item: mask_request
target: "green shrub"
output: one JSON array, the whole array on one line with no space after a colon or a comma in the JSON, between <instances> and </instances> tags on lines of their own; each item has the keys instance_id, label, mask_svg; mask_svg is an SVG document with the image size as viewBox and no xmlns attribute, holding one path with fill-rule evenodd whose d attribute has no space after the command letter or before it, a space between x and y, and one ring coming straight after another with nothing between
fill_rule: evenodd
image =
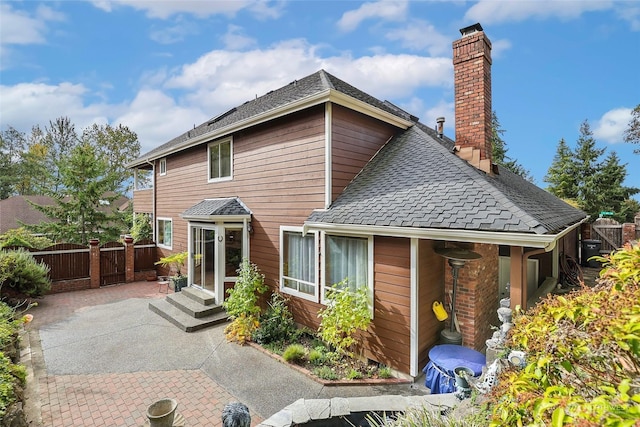
<instances>
[{"instance_id":1,"label":"green shrub","mask_svg":"<svg viewBox=\"0 0 640 427\"><path fill-rule=\"evenodd\" d=\"M349 288L348 282L346 279L332 286L326 294L326 308L319 311L318 315L321 319L319 331L319 337L340 352L345 353L355 342L353 335L358 331L365 331L371 323L371 316L369 308L368 288L358 288L354 291Z\"/></svg>"},{"instance_id":2,"label":"green shrub","mask_svg":"<svg viewBox=\"0 0 640 427\"><path fill-rule=\"evenodd\" d=\"M340 378L339 376L331 367L327 366L322 366L313 370L313 374L319 378L321 379L328 380L336 380Z\"/></svg>"},{"instance_id":3,"label":"green shrub","mask_svg":"<svg viewBox=\"0 0 640 427\"><path fill-rule=\"evenodd\" d=\"M306 353L304 346L300 344L290 344L284 351L282 355L283 359L288 362L292 363L297 362L304 360Z\"/></svg>"},{"instance_id":4,"label":"green shrub","mask_svg":"<svg viewBox=\"0 0 640 427\"><path fill-rule=\"evenodd\" d=\"M11 246L20 246L29 248L44 249L54 244L53 241L46 237L35 235L23 227L9 230L0 236L0 249Z\"/></svg>"},{"instance_id":5,"label":"green shrub","mask_svg":"<svg viewBox=\"0 0 640 427\"><path fill-rule=\"evenodd\" d=\"M325 358L323 352L319 350L314 348L309 352L308 359L313 365L321 365L325 360Z\"/></svg>"},{"instance_id":6,"label":"green shrub","mask_svg":"<svg viewBox=\"0 0 640 427\"><path fill-rule=\"evenodd\" d=\"M363 374L355 369L354 370L353 368L349 370L346 375L347 379L352 379L350 380L357 379L361 379L363 378Z\"/></svg>"},{"instance_id":7,"label":"green shrub","mask_svg":"<svg viewBox=\"0 0 640 427\"><path fill-rule=\"evenodd\" d=\"M287 304L287 300L281 293L273 293L266 311L260 318L260 325L251 338L259 344L264 345L273 342L284 341L290 339L295 335L297 328Z\"/></svg>"},{"instance_id":8,"label":"green shrub","mask_svg":"<svg viewBox=\"0 0 640 427\"><path fill-rule=\"evenodd\" d=\"M0 302L0 420L2 420L9 406L19 398L18 394L25 382L26 372L24 367L13 363L12 358L17 361L19 352L18 343L19 331L22 324L26 322L27 317L16 313L16 310L10 307L4 303Z\"/></svg>"},{"instance_id":9,"label":"green shrub","mask_svg":"<svg viewBox=\"0 0 640 427\"><path fill-rule=\"evenodd\" d=\"M36 261L30 253L21 249L8 251L0 250L0 294L5 286L13 289L22 294L33 297L41 296L50 289L51 282L48 276L50 269L46 264Z\"/></svg>"},{"instance_id":10,"label":"green shrub","mask_svg":"<svg viewBox=\"0 0 640 427\"><path fill-rule=\"evenodd\" d=\"M379 366L377 373L378 373L378 377L384 379L390 378L393 376L392 373L391 368L385 366L381 366L380 368Z\"/></svg>"},{"instance_id":11,"label":"green shrub","mask_svg":"<svg viewBox=\"0 0 640 427\"><path fill-rule=\"evenodd\" d=\"M228 296L222 305L227 312L232 321L225 330L225 334L229 341L235 341L242 344L252 339L252 335L258 328L260 324L258 319L261 309L258 303L259 294L264 293L268 287L264 284L264 276L259 271L256 265L251 263L246 259L244 259L238 272L239 276L233 288L227 290Z\"/></svg>"},{"instance_id":12,"label":"green shrub","mask_svg":"<svg viewBox=\"0 0 640 427\"><path fill-rule=\"evenodd\" d=\"M601 260L605 263L598 286L591 288L584 288L565 296L551 296L526 313L516 315L507 346L526 352L528 365L522 369L508 369L501 374L499 384L492 392L492 426L540 425L631 426L640 423L640 387L639 383L640 361L640 246L627 247Z\"/></svg>"}]
</instances>

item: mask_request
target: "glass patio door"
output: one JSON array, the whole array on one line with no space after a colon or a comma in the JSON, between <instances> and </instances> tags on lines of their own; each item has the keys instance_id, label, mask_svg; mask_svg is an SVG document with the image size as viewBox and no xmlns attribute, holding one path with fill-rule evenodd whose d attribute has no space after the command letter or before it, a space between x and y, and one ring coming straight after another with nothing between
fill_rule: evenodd
<instances>
[{"instance_id":1,"label":"glass patio door","mask_svg":"<svg viewBox=\"0 0 640 427\"><path fill-rule=\"evenodd\" d=\"M217 261L216 252L216 232L215 228L196 227L191 227L192 233L191 239L192 243L191 263L192 261L192 284L197 287L215 293L216 289L216 265Z\"/></svg>"}]
</instances>

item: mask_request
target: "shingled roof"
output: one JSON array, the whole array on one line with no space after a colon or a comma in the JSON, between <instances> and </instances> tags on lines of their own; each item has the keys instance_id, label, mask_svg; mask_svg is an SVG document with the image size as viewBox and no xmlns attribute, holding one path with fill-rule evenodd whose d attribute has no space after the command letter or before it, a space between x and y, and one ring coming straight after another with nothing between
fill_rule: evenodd
<instances>
[{"instance_id":1,"label":"shingled roof","mask_svg":"<svg viewBox=\"0 0 640 427\"><path fill-rule=\"evenodd\" d=\"M333 91L341 93L375 108L406 121L417 119L391 103L375 98L330 74L323 69L306 77L292 82L287 85L255 99L244 103L212 118L169 141L142 155L128 166L143 164L147 160L161 157L166 154L189 146L190 141L197 143L200 137L209 134L215 135L217 131L221 131L234 125L250 120L278 109L312 97ZM318 104L325 101L318 99Z\"/></svg>"},{"instance_id":2,"label":"shingled roof","mask_svg":"<svg viewBox=\"0 0 640 427\"><path fill-rule=\"evenodd\" d=\"M185 218L194 217L231 216L250 216L251 212L238 197L234 197L232 198L227 198L205 199L184 211L181 216Z\"/></svg>"},{"instance_id":3,"label":"shingled roof","mask_svg":"<svg viewBox=\"0 0 640 427\"><path fill-rule=\"evenodd\" d=\"M306 223L323 223L379 226L448 229L545 234L553 234L584 219L586 214L502 167L498 169L499 174L489 175L470 165L452 152L453 145L451 141L437 138L432 130L417 124L390 140L355 178L328 209L313 212Z\"/></svg>"}]
</instances>

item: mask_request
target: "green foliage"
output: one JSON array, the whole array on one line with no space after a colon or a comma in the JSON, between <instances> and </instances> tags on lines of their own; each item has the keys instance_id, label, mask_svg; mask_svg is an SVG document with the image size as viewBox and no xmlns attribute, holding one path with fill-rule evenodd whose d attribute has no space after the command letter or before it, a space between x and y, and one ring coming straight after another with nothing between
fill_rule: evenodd
<instances>
[{"instance_id":1,"label":"green foliage","mask_svg":"<svg viewBox=\"0 0 640 427\"><path fill-rule=\"evenodd\" d=\"M26 377L26 371L24 367L13 363L8 353L16 353L17 340L21 325L25 322L25 317L19 317L15 310L4 303L0 302L0 420L4 418L7 408L18 399L18 391L24 385Z\"/></svg>"},{"instance_id":2,"label":"green foliage","mask_svg":"<svg viewBox=\"0 0 640 427\"><path fill-rule=\"evenodd\" d=\"M287 346L282 355L283 359L288 362L292 363L293 362L298 362L303 361L306 355L306 351L304 346L300 344L292 344Z\"/></svg>"},{"instance_id":3,"label":"green foliage","mask_svg":"<svg viewBox=\"0 0 640 427\"><path fill-rule=\"evenodd\" d=\"M501 374L499 385L492 392L492 426L541 425L633 426L640 422L640 386L638 382L640 367L640 246L628 246L606 258L599 284L594 288L585 288L565 296L551 296L525 314L516 315L507 346L526 352L528 364L524 369L510 369Z\"/></svg>"},{"instance_id":4,"label":"green foliage","mask_svg":"<svg viewBox=\"0 0 640 427\"><path fill-rule=\"evenodd\" d=\"M260 273L258 267L246 259L244 259L238 272L238 278L233 288L227 290L228 296L223 303L224 308L232 319L242 315L248 316L252 315L255 316L260 314L261 309L258 303L259 295L266 291L267 287L264 283L264 275Z\"/></svg>"},{"instance_id":5,"label":"green foliage","mask_svg":"<svg viewBox=\"0 0 640 427\"><path fill-rule=\"evenodd\" d=\"M265 312L260 318L260 325L251 338L261 345L273 342L283 341L296 334L297 328L287 304L287 300L281 293L272 293L271 299Z\"/></svg>"},{"instance_id":6,"label":"green foliage","mask_svg":"<svg viewBox=\"0 0 640 427\"><path fill-rule=\"evenodd\" d=\"M627 128L624 133L624 141L628 143L640 144L640 103L632 111L631 115L632 115ZM633 153L640 154L640 149L635 149Z\"/></svg>"},{"instance_id":7,"label":"green foliage","mask_svg":"<svg viewBox=\"0 0 640 427\"><path fill-rule=\"evenodd\" d=\"M31 203L33 207L47 216L48 220L36 225L26 225L27 229L33 232L42 233L57 241L86 244L93 238L98 238L104 241L118 240L121 234L127 229L122 213L111 203L119 198L114 173L104 155L99 153L95 147L87 143L80 143L72 148L68 155L56 160L58 175L54 177L55 189L47 188L43 189L43 193L53 198L55 203L51 205L39 205Z\"/></svg>"},{"instance_id":8,"label":"green foliage","mask_svg":"<svg viewBox=\"0 0 640 427\"><path fill-rule=\"evenodd\" d=\"M188 258L188 254L188 251L179 252L160 258L161 259L154 264L163 266L161 267L169 268L171 273L177 276L182 276L182 271Z\"/></svg>"},{"instance_id":9,"label":"green foliage","mask_svg":"<svg viewBox=\"0 0 640 427\"><path fill-rule=\"evenodd\" d=\"M43 249L54 244L54 242L46 237L34 235L23 227L9 230L0 236L0 249L12 246L17 246L40 249Z\"/></svg>"},{"instance_id":10,"label":"green foliage","mask_svg":"<svg viewBox=\"0 0 640 427\"><path fill-rule=\"evenodd\" d=\"M252 339L252 335L258 328L260 324L258 319L261 309L258 303L259 295L266 291L267 287L264 283L264 275L261 274L257 266L246 259L244 259L238 272L238 278L233 288L227 290L228 296L222 305L233 322L225 329L225 334L230 341L236 341L241 344Z\"/></svg>"},{"instance_id":11,"label":"green foliage","mask_svg":"<svg viewBox=\"0 0 640 427\"><path fill-rule=\"evenodd\" d=\"M391 368L384 366L382 366L378 368L378 375L379 377L384 379L389 378L393 377L392 376Z\"/></svg>"},{"instance_id":12,"label":"green foliage","mask_svg":"<svg viewBox=\"0 0 640 427\"><path fill-rule=\"evenodd\" d=\"M136 213L133 217L132 222L132 226L130 232L130 234L134 240L135 243L141 240L148 239L152 238L153 230L150 218L148 214Z\"/></svg>"},{"instance_id":13,"label":"green foliage","mask_svg":"<svg viewBox=\"0 0 640 427\"><path fill-rule=\"evenodd\" d=\"M49 268L46 264L36 261L30 253L21 249L9 251L0 250L0 294L4 286L10 287L22 294L33 297L41 296L50 289L51 282L48 276Z\"/></svg>"},{"instance_id":14,"label":"green foliage","mask_svg":"<svg viewBox=\"0 0 640 427\"><path fill-rule=\"evenodd\" d=\"M365 331L371 323L371 316L369 306L368 288L358 288L354 291L349 288L347 279L333 285L327 292L326 297L327 304L325 308L320 310L318 315L321 319L320 326L318 333L321 339L333 346L340 352L346 352L355 342L353 335L358 331Z\"/></svg>"},{"instance_id":15,"label":"green foliage","mask_svg":"<svg viewBox=\"0 0 640 427\"><path fill-rule=\"evenodd\" d=\"M448 414L443 415L428 405L421 405L408 408L404 414L399 414L394 418L381 416L376 414L370 415L366 418L369 424L373 427L422 427L426 426L435 427L485 427L487 424L485 414L480 411L478 414L471 414L464 416L452 416Z\"/></svg>"},{"instance_id":16,"label":"green foliage","mask_svg":"<svg viewBox=\"0 0 640 427\"><path fill-rule=\"evenodd\" d=\"M325 380L336 380L340 378L338 374L329 366L322 366L313 370L313 374L319 378Z\"/></svg>"},{"instance_id":17,"label":"green foliage","mask_svg":"<svg viewBox=\"0 0 640 427\"><path fill-rule=\"evenodd\" d=\"M514 159L510 158L507 154L508 149L506 143L501 136L505 133L505 130L501 128L496 112L493 110L491 120L491 126L492 158L493 162L506 168L512 172L531 182L535 182L531 173Z\"/></svg>"},{"instance_id":18,"label":"green foliage","mask_svg":"<svg viewBox=\"0 0 640 427\"><path fill-rule=\"evenodd\" d=\"M357 370L352 368L347 373L346 378L352 380L357 379L361 379L363 378L363 374Z\"/></svg>"},{"instance_id":19,"label":"green foliage","mask_svg":"<svg viewBox=\"0 0 640 427\"><path fill-rule=\"evenodd\" d=\"M630 214L627 210L632 207L628 201L632 195L637 193L639 189L623 186L624 181L627 175L626 164L620 164L620 159L614 151L601 160L601 156L605 153L605 149L596 147L596 143L588 122L584 121L581 126L575 150L571 150L562 139L558 145L557 152L545 178L549 185L548 190L553 194L565 200L575 200L579 208L583 210L591 216L592 220L597 219L601 211L610 211L615 213L613 218L622 222L629 219Z\"/></svg>"},{"instance_id":20,"label":"green foliage","mask_svg":"<svg viewBox=\"0 0 640 427\"><path fill-rule=\"evenodd\" d=\"M325 361L325 357L323 351L316 348L314 348L309 352L308 356L308 360L314 365L320 365Z\"/></svg>"}]
</instances>

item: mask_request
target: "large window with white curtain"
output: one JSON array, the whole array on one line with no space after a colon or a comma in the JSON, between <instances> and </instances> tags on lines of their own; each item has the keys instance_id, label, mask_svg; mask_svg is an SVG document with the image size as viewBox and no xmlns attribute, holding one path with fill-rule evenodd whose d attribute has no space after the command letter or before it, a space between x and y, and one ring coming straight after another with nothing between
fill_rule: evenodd
<instances>
[{"instance_id":1,"label":"large window with white curtain","mask_svg":"<svg viewBox=\"0 0 640 427\"><path fill-rule=\"evenodd\" d=\"M370 254L372 243L370 238L364 237L358 237L326 235L325 244L325 276L324 285L329 287L346 279L350 288L355 289L361 287L366 287L370 286L371 277L370 276L371 270Z\"/></svg>"},{"instance_id":2,"label":"large window with white curtain","mask_svg":"<svg viewBox=\"0 0 640 427\"><path fill-rule=\"evenodd\" d=\"M280 288L282 292L297 296L314 301L318 300L317 272L318 270L318 242L317 233L311 232L303 235L301 227L281 227L281 234L280 238L281 246L281 260L280 267L281 273Z\"/></svg>"}]
</instances>

